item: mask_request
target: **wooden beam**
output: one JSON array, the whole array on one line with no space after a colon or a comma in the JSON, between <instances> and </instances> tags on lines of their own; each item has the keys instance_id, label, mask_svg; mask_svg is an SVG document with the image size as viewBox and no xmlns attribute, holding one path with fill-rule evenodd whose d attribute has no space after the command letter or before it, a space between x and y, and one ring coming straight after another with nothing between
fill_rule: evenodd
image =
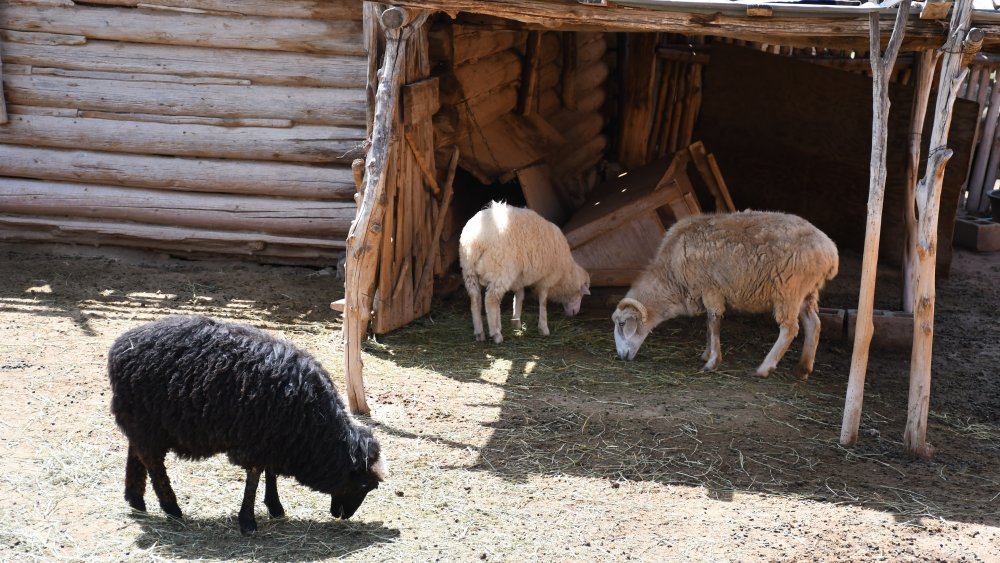
<instances>
[{"instance_id":1,"label":"wooden beam","mask_svg":"<svg viewBox=\"0 0 1000 563\"><path fill-rule=\"evenodd\" d=\"M919 179L919 170L923 130L932 82L939 54L932 50L924 50L919 53L917 59L917 72L910 126L909 156L903 206L904 220L904 243L902 259L903 267L903 282L902 311L912 314L914 306L913 296L916 272L916 257L917 223L915 197L917 183Z\"/></svg>"},{"instance_id":2,"label":"wooden beam","mask_svg":"<svg viewBox=\"0 0 1000 563\"><path fill-rule=\"evenodd\" d=\"M628 36L626 46L626 55L625 66L622 72L621 93L624 101L619 130L618 157L620 163L627 171L646 164L650 132L652 127L655 98L653 94L656 75L655 47L658 37L656 33L643 33Z\"/></svg>"},{"instance_id":3,"label":"wooden beam","mask_svg":"<svg viewBox=\"0 0 1000 563\"><path fill-rule=\"evenodd\" d=\"M943 51L935 111L935 119L930 138L930 149L924 176L916 188L916 200L919 224L916 248L918 262L914 314L914 337L911 355L907 422L903 437L904 446L910 453L926 458L933 455L934 448L926 439L931 378L933 337L938 216L944 172L952 151L947 145L954 105L958 91L968 72L969 52L982 42L982 29L969 29L973 0L957 0L952 12L947 43L940 49Z\"/></svg>"},{"instance_id":4,"label":"wooden beam","mask_svg":"<svg viewBox=\"0 0 1000 563\"><path fill-rule=\"evenodd\" d=\"M394 0L393 4L449 13L467 12L515 20L530 26L552 29L582 31L627 32L667 32L688 35L721 35L735 39L796 47L813 47L869 49L869 18L862 13L852 17L808 17L786 16L755 18L717 13L697 14L634 7L622 8L613 7L597 8L580 4L574 0L511 0L503 2L484 2L480 0ZM940 46L946 36L939 21L919 19L908 22L906 30L906 49ZM983 26L988 44L1000 44L1000 25ZM879 35L885 36L892 32L892 22L882 22Z\"/></svg>"},{"instance_id":5,"label":"wooden beam","mask_svg":"<svg viewBox=\"0 0 1000 563\"><path fill-rule=\"evenodd\" d=\"M347 256L345 288L345 311L343 332L348 403L353 413L370 413L365 396L360 345L366 337L373 304L379 252L383 236L383 219L386 203L384 196L387 164L394 161L400 150L399 143L393 141L394 129L398 127L399 92L402 82L405 63L405 41L412 31L426 21L427 13L420 13L416 25L407 27L414 15L404 8L392 7L381 14L381 22L386 38L386 46L376 94L371 146L366 159L365 189L361 205L347 237Z\"/></svg>"},{"instance_id":6,"label":"wooden beam","mask_svg":"<svg viewBox=\"0 0 1000 563\"><path fill-rule=\"evenodd\" d=\"M521 82L518 101L518 114L526 116L536 113L539 85L539 75L541 66L543 33L539 31L531 31L528 36L526 50L521 70Z\"/></svg>"},{"instance_id":7,"label":"wooden beam","mask_svg":"<svg viewBox=\"0 0 1000 563\"><path fill-rule=\"evenodd\" d=\"M878 11L870 14L870 45L873 91L873 112L869 194L857 323L840 440L843 445L852 445L856 443L861 414L865 379L873 327L874 296L886 175L886 157L889 109L889 83L896 58L901 47L910 8L911 0L903 0L898 9L891 38L884 54L880 56L880 28Z\"/></svg>"}]
</instances>

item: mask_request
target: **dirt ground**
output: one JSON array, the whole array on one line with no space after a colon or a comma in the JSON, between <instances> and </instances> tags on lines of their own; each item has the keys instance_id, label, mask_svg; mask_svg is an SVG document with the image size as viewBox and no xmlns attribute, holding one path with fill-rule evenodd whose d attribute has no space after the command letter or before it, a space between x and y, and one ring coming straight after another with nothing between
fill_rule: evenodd
<instances>
[{"instance_id":1,"label":"dirt ground","mask_svg":"<svg viewBox=\"0 0 1000 563\"><path fill-rule=\"evenodd\" d=\"M242 472L219 457L199 462L167 461L186 520L167 520L148 492L149 515L132 514L122 498L125 444L108 411L109 392L104 371L106 349L120 332L166 314L195 312L249 323L283 335L315 353L341 385L342 361L338 316L327 307L343 290L330 271L221 262L190 262L139 254L70 255L22 247L1 247L0 257L0 559L99 561L179 559L305 561L339 558L375 561L623 561L1000 561L1000 383L997 306L1000 301L1000 254L979 255L958 251L950 278L940 280L929 439L938 449L933 461L912 459L902 452L909 353L875 351L871 357L860 444L850 449L837 444L852 345L845 340L822 338L816 374L805 384L790 378L796 347L768 380L748 378L778 332L768 318L734 316L723 321L723 370L700 373L703 319L674 320L656 329L633 363L616 360L609 319L614 291L592 297L580 317L566 320L552 308L549 338L539 336L526 306L526 331L508 334L503 345L473 342L465 295L438 300L433 314L404 329L367 342L365 360L373 423L390 463L391 477L347 523L330 518L328 499L285 478L279 482L288 518L271 521L258 500L259 533L250 539L239 536L236 517L242 492ZM852 307L856 304L857 258L845 256L840 275L822 297L823 306ZM897 308L898 278L890 269L881 274L878 307Z\"/></svg>"}]
</instances>

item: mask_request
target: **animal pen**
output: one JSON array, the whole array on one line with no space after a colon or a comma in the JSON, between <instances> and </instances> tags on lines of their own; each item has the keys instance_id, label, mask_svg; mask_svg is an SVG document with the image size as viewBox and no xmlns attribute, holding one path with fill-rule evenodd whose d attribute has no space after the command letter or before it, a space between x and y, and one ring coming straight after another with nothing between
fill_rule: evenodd
<instances>
[{"instance_id":1,"label":"animal pen","mask_svg":"<svg viewBox=\"0 0 1000 563\"><path fill-rule=\"evenodd\" d=\"M351 409L366 412L360 348L369 331L387 333L429 312L435 288L456 264L460 226L489 196L512 195L560 226L596 286L628 286L652 254L665 229L679 218L696 213L754 208L788 211L806 217L843 247L865 256L841 441L855 443L870 340L883 316L872 311L877 260L900 265L907 274L898 314L913 327L910 402L905 444L915 454L930 455L926 434L936 272L947 274L958 207L979 215L1000 167L1000 90L995 81L1000 17L991 0L866 4L849 0L822 3L707 0L518 0L510 2L407 0L379 3L342 0L120 0L37 2L0 0L0 74L0 236L3 240L143 247L185 255L229 255L282 263L332 265L346 253L344 320L346 388ZM844 311L827 318L834 330L848 330Z\"/></svg>"}]
</instances>

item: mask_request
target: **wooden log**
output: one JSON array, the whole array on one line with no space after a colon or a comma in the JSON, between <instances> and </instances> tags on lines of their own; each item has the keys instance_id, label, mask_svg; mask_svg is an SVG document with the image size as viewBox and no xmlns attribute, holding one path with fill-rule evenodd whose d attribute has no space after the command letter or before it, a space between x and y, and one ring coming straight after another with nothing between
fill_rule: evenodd
<instances>
[{"instance_id":1,"label":"wooden log","mask_svg":"<svg viewBox=\"0 0 1000 563\"><path fill-rule=\"evenodd\" d=\"M433 267L436 262L440 247L440 240L444 231L446 210L450 207L453 195L453 186L460 155L459 150L456 146L448 166L448 174L442 188L443 196L437 214L437 219L434 224L433 230L429 239L430 251L427 255L419 271L418 284L415 293L420 296L426 286L432 281L433 273Z\"/></svg>"},{"instance_id":2,"label":"wooden log","mask_svg":"<svg viewBox=\"0 0 1000 563\"><path fill-rule=\"evenodd\" d=\"M204 229L80 218L58 218L50 217L0 214L0 229L6 231L0 237L7 240L25 240L61 242L72 242L164 248L157 243L168 243L168 248L237 253L263 252L268 246L287 247L298 247L319 251L315 256L326 255L336 257L345 246L344 239L279 236L256 232L228 231L212 228ZM45 237L26 237L31 232L47 233ZM89 241L81 241L79 237L90 237Z\"/></svg>"},{"instance_id":3,"label":"wooden log","mask_svg":"<svg viewBox=\"0 0 1000 563\"><path fill-rule=\"evenodd\" d=\"M983 124L980 141L975 154L973 167L969 177L966 209L971 212L978 213L985 210L988 205L988 200L983 196L993 187L985 183L987 172L987 166L995 135L1000 117L1000 85L994 82L985 120Z\"/></svg>"},{"instance_id":4,"label":"wooden log","mask_svg":"<svg viewBox=\"0 0 1000 563\"><path fill-rule=\"evenodd\" d=\"M727 36L742 41L756 41L793 47L825 47L833 49L868 49L868 19L863 11L852 9L853 17L812 16L801 14L777 16L766 18L748 18L743 15L712 14L708 17L692 17L690 13L638 7L597 9L581 5L575 0L555 0L544 2L532 0L511 0L503 2L483 2L479 0L395 0L397 5L451 13L466 12L509 19L525 23L529 26L566 31L641 32L666 32L692 36L715 35L724 29ZM908 49L939 46L946 35L939 22L915 19L907 24L905 45ZM986 33L986 44L1000 44L1000 25L979 25ZM880 35L887 36L892 30L892 22L881 22ZM791 5L784 9L796 10Z\"/></svg>"},{"instance_id":5,"label":"wooden log","mask_svg":"<svg viewBox=\"0 0 1000 563\"><path fill-rule=\"evenodd\" d=\"M67 117L74 118L78 117L78 110L69 108L52 108L29 106L25 106L14 104L8 104L7 109L9 114L28 115L37 115L57 117Z\"/></svg>"},{"instance_id":6,"label":"wooden log","mask_svg":"<svg viewBox=\"0 0 1000 563\"><path fill-rule=\"evenodd\" d=\"M99 41L87 41L84 37L80 43L54 43L46 39L49 35L41 33L23 33L20 41L14 42L7 31L0 46L7 62L43 67L54 67L87 71L133 73L157 73L195 77L218 77L249 80L258 85L289 85L355 89L365 85L367 60L364 56L337 56L333 65L329 56L323 55L242 49L228 49Z\"/></svg>"},{"instance_id":7,"label":"wooden log","mask_svg":"<svg viewBox=\"0 0 1000 563\"><path fill-rule=\"evenodd\" d=\"M917 59L917 79L914 89L914 101L911 115L907 174L903 206L904 224L904 243L902 257L903 272L902 312L913 314L917 264L916 245L918 232L915 196L918 181L923 130L927 107L931 92L931 85L937 61L937 55L932 49L919 52Z\"/></svg>"},{"instance_id":8,"label":"wooden log","mask_svg":"<svg viewBox=\"0 0 1000 563\"><path fill-rule=\"evenodd\" d=\"M39 32L21 32L3 29L0 29L0 40L7 42L32 44L39 45L82 45L87 43L87 38L81 35L55 34Z\"/></svg>"},{"instance_id":9,"label":"wooden log","mask_svg":"<svg viewBox=\"0 0 1000 563\"><path fill-rule=\"evenodd\" d=\"M73 110L69 108L63 108L77 117L115 120L119 121L146 122L173 124L188 124L209 125L219 127L246 127L289 128L294 126L293 121L286 119L229 118L200 117L183 115L179 116L163 115L140 113L119 113L102 111L82 110Z\"/></svg>"},{"instance_id":10,"label":"wooden log","mask_svg":"<svg viewBox=\"0 0 1000 563\"><path fill-rule=\"evenodd\" d=\"M320 126L297 126L287 129L218 127L203 125L183 125L30 115L11 114L9 123L0 129L0 143L74 149L82 146L94 150L131 153L254 160L349 164L355 157L363 155L364 129Z\"/></svg>"},{"instance_id":11,"label":"wooden log","mask_svg":"<svg viewBox=\"0 0 1000 563\"><path fill-rule=\"evenodd\" d=\"M171 7L196 10L200 12L226 15L259 16L285 18L352 20L359 21L362 15L362 6L357 2L330 0L284 0L277 2L270 0L88 0L87 4L96 4L131 7Z\"/></svg>"},{"instance_id":12,"label":"wooden log","mask_svg":"<svg viewBox=\"0 0 1000 563\"><path fill-rule=\"evenodd\" d=\"M431 53L435 59L450 61L455 66L482 59L503 51L512 49L517 50L523 46L527 33L517 29L489 29L478 26L472 26L452 24L449 29L440 30L431 34Z\"/></svg>"},{"instance_id":13,"label":"wooden log","mask_svg":"<svg viewBox=\"0 0 1000 563\"><path fill-rule=\"evenodd\" d=\"M200 228L213 228L318 237L343 237L347 232L356 207L353 202L333 201L308 201L258 196L180 192L88 184L67 183L0 177L0 213L95 218Z\"/></svg>"},{"instance_id":14,"label":"wooden log","mask_svg":"<svg viewBox=\"0 0 1000 563\"><path fill-rule=\"evenodd\" d=\"M27 66L28 71L22 74L68 77L109 81L113 80L135 82L139 81L150 82L160 82L180 84L206 84L250 86L252 81L240 78L210 77L190 77L168 74L140 73L127 73L85 70L70 70L66 69L36 66Z\"/></svg>"},{"instance_id":15,"label":"wooden log","mask_svg":"<svg viewBox=\"0 0 1000 563\"><path fill-rule=\"evenodd\" d=\"M575 110L577 97L576 93L574 77L578 67L578 44L577 37L572 33L561 33L562 45L562 55L563 57L561 69L562 74L560 79L561 89L560 94L562 106L570 110Z\"/></svg>"},{"instance_id":16,"label":"wooden log","mask_svg":"<svg viewBox=\"0 0 1000 563\"><path fill-rule=\"evenodd\" d=\"M157 113L167 115L190 115L236 119L249 117L248 111L256 118L289 119L298 123L349 126L363 126L365 117L365 94L358 89L299 88L276 86L202 85L120 81L31 75L27 76L5 76L4 82L9 100L16 104L55 107L73 107L91 110L120 112Z\"/></svg>"},{"instance_id":17,"label":"wooden log","mask_svg":"<svg viewBox=\"0 0 1000 563\"><path fill-rule=\"evenodd\" d=\"M376 98L374 123L371 139L372 145L366 159L365 190L362 202L347 238L347 259L345 289L346 306L344 324L346 385L349 405L352 411L366 413L370 411L365 398L362 371L361 344L366 334L374 297L376 268L379 258L379 249L383 234L382 219L386 203L383 199L385 188L387 162L394 162L394 152L398 154L398 143L392 143L393 127L397 122L399 90L402 83L404 60L400 55L405 54L404 31L385 24L393 19L386 17L389 12L400 11L402 20L409 19L405 10L395 7L387 10L382 19L386 36L386 48Z\"/></svg>"},{"instance_id":18,"label":"wooden log","mask_svg":"<svg viewBox=\"0 0 1000 563\"><path fill-rule=\"evenodd\" d=\"M531 31L528 36L525 57L523 61L518 103L518 114L523 115L530 115L536 111L539 86L539 75L541 64L542 33L537 31Z\"/></svg>"},{"instance_id":19,"label":"wooden log","mask_svg":"<svg viewBox=\"0 0 1000 563\"><path fill-rule=\"evenodd\" d=\"M165 157L75 150L52 149L5 144L0 152L0 168L5 176L77 183L99 184L152 189L285 197L324 201L351 201L354 193L349 169L341 166L329 167L284 163Z\"/></svg>"},{"instance_id":20,"label":"wooden log","mask_svg":"<svg viewBox=\"0 0 1000 563\"><path fill-rule=\"evenodd\" d=\"M991 69L987 66L983 66L977 73L980 77L976 100L981 108L985 107L991 91Z\"/></svg>"},{"instance_id":21,"label":"wooden log","mask_svg":"<svg viewBox=\"0 0 1000 563\"><path fill-rule=\"evenodd\" d=\"M0 125L6 124L8 121L7 106L2 87L0 87ZM2 52L0 52L0 85L2 85L4 74L4 69L2 56Z\"/></svg>"},{"instance_id":22,"label":"wooden log","mask_svg":"<svg viewBox=\"0 0 1000 563\"><path fill-rule=\"evenodd\" d=\"M126 8L92 7L77 5L72 7L18 4L7 1L0 4L0 19L6 29L18 31L38 31L85 36L91 39L158 44L319 53L331 55L364 55L361 23L353 21L246 16L237 20L230 16L158 11L139 11Z\"/></svg>"},{"instance_id":23,"label":"wooden log","mask_svg":"<svg viewBox=\"0 0 1000 563\"><path fill-rule=\"evenodd\" d=\"M365 84L367 105L366 114L366 128L367 134L366 139L370 140L373 126L375 101L378 79L378 63L382 56L381 48L383 44L379 30L379 23L378 19L380 11L378 2L363 1L362 29L363 41L365 49L367 66L366 64Z\"/></svg>"},{"instance_id":24,"label":"wooden log","mask_svg":"<svg viewBox=\"0 0 1000 563\"><path fill-rule=\"evenodd\" d=\"M874 11L870 17L870 57L873 76L873 114L869 196L857 322L840 439L842 445L852 445L856 443L860 421L869 351L873 328L874 295L886 175L886 149L888 133L889 99L889 78L907 29L906 23L910 8L910 0L904 0L898 7L893 33L884 54L880 56L879 13Z\"/></svg>"},{"instance_id":25,"label":"wooden log","mask_svg":"<svg viewBox=\"0 0 1000 563\"><path fill-rule=\"evenodd\" d=\"M622 95L624 99L624 112L620 119L620 126L618 160L625 169L635 168L645 163L647 146L651 125L653 106L653 82L655 78L655 46L658 38L654 32L630 35L622 86Z\"/></svg>"}]
</instances>

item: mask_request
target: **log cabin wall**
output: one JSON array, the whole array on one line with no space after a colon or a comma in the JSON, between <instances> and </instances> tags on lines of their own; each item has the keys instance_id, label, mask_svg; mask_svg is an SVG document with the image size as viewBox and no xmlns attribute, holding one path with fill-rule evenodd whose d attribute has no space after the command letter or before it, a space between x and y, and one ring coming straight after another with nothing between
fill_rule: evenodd
<instances>
[{"instance_id":1,"label":"log cabin wall","mask_svg":"<svg viewBox=\"0 0 1000 563\"><path fill-rule=\"evenodd\" d=\"M8 123L0 126L0 240L133 246L181 253L243 255L279 262L333 264L342 254L345 238L356 209L350 161L363 153L366 118L367 55L362 37L362 3L349 0L147 0L105 0L37 2L1 1L0 6L0 57Z\"/></svg>"},{"instance_id":2,"label":"log cabin wall","mask_svg":"<svg viewBox=\"0 0 1000 563\"><path fill-rule=\"evenodd\" d=\"M483 184L502 184L518 180L527 196L543 195L551 199L552 207L567 214L598 181L598 168L609 148L606 107L608 79L614 60L609 48L614 35L594 32L529 31L505 20L490 18L462 18L454 20L442 17L434 22L429 35L433 73L440 78L441 110L433 118L439 165L454 145L461 149L461 167ZM442 236L442 248L436 271L441 274L457 260L458 234L467 217L450 208Z\"/></svg>"}]
</instances>

